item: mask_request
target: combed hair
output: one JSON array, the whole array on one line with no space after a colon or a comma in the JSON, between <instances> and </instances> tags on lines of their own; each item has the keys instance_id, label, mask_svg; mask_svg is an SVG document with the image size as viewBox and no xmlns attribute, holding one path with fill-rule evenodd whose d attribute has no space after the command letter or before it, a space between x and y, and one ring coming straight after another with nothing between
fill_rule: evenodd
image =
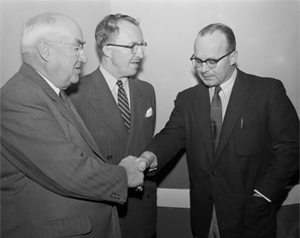
<instances>
[{"instance_id":1,"label":"combed hair","mask_svg":"<svg viewBox=\"0 0 300 238\"><path fill-rule=\"evenodd\" d=\"M139 26L139 21L130 16L126 15L118 14L113 14L106 16L97 26L95 32L95 38L100 54L102 54L102 50L105 45L109 43L112 43L119 32L119 28L118 24L123 21L126 21L131 23L137 26Z\"/></svg>"},{"instance_id":2,"label":"combed hair","mask_svg":"<svg viewBox=\"0 0 300 238\"><path fill-rule=\"evenodd\" d=\"M202 36L213 33L213 32L218 31L224 34L226 38L228 46L227 45L227 50L228 52L235 51L236 49L236 41L235 36L231 28L228 26L221 23L213 23L215 24L211 24L202 29L198 34Z\"/></svg>"},{"instance_id":3,"label":"combed hair","mask_svg":"<svg viewBox=\"0 0 300 238\"><path fill-rule=\"evenodd\" d=\"M21 48L22 54L29 53L34 46L35 46L37 41L42 39L46 39L51 36L54 30L54 26L57 21L56 16L61 15L59 14L50 13L46 13L37 16L29 20L23 27L21 38Z\"/></svg>"}]
</instances>

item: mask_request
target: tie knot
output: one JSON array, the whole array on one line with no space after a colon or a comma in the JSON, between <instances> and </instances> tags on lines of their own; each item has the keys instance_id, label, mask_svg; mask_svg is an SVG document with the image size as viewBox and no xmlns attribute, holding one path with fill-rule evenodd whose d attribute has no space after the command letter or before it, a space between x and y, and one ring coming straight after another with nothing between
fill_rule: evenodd
<instances>
[{"instance_id":1,"label":"tie knot","mask_svg":"<svg viewBox=\"0 0 300 238\"><path fill-rule=\"evenodd\" d=\"M67 100L67 96L65 92L62 90L60 90L59 95L61 99L65 102Z\"/></svg>"},{"instance_id":2,"label":"tie knot","mask_svg":"<svg viewBox=\"0 0 300 238\"><path fill-rule=\"evenodd\" d=\"M219 94L219 92L223 89L219 86L221 85L217 85L215 88L215 94Z\"/></svg>"},{"instance_id":3,"label":"tie knot","mask_svg":"<svg viewBox=\"0 0 300 238\"><path fill-rule=\"evenodd\" d=\"M118 80L116 84L117 84L119 88L123 88L123 82L120 80Z\"/></svg>"}]
</instances>

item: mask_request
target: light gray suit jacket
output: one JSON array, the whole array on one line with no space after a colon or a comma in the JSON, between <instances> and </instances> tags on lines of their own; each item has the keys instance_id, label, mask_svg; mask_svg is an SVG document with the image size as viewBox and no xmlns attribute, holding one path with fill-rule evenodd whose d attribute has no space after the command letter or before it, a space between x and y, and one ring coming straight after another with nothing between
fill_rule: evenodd
<instances>
[{"instance_id":1,"label":"light gray suit jacket","mask_svg":"<svg viewBox=\"0 0 300 238\"><path fill-rule=\"evenodd\" d=\"M117 211L115 205L124 203L127 198L127 178L125 169L120 166L112 166L107 163L90 135L61 101L56 93L36 71L28 65L23 64L19 72L13 76L1 90L1 142L2 146L1 155L1 236L6 238L15 237L33 238L54 237L61 237L120 238L120 229Z\"/></svg>"}]
</instances>

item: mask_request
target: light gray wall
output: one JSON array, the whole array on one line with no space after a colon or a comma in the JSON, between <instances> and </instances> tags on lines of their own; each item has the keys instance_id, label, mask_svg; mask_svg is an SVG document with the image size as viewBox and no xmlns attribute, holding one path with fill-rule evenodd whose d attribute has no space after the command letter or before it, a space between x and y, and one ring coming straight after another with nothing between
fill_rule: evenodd
<instances>
[{"instance_id":1,"label":"light gray wall","mask_svg":"<svg viewBox=\"0 0 300 238\"><path fill-rule=\"evenodd\" d=\"M139 78L148 81L154 85L156 91L158 111L156 132L160 131L168 119L173 106L173 102L178 92L196 84L197 80L193 75L193 68L189 59L193 52L193 44L198 31L210 23L221 22L230 25L235 33L237 41L238 61L239 68L245 72L265 76L270 76L280 79L285 86L288 94L299 114L299 1L263 1L259 0L247 1L242 0L236 1L210 1L196 0L192 1L178 0L138 0L130 1L126 0L62 1L48 1L44 0L34 1L21 0L17 1L1 1L1 86L18 70L21 64L20 45L20 36L22 24L30 18L38 14L51 11L63 13L72 17L80 24L86 42L85 51L89 60L83 70L83 75L92 72L98 65L98 60L95 49L94 32L96 26L103 17L110 13L119 13L128 14L140 19L145 41L148 45ZM171 188L178 187L188 188L188 178L185 159L182 159L168 177L162 187ZM293 195L291 200L299 202L299 196Z\"/></svg>"}]
</instances>

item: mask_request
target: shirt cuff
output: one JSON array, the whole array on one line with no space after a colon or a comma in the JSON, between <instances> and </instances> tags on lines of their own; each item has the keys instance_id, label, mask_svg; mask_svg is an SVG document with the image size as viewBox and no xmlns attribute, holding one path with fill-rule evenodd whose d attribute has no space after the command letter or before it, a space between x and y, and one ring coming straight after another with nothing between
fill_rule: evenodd
<instances>
[{"instance_id":1,"label":"shirt cuff","mask_svg":"<svg viewBox=\"0 0 300 238\"><path fill-rule=\"evenodd\" d=\"M271 200L258 191L255 189L254 188L254 192L258 194L262 197L269 202L271 202Z\"/></svg>"}]
</instances>

